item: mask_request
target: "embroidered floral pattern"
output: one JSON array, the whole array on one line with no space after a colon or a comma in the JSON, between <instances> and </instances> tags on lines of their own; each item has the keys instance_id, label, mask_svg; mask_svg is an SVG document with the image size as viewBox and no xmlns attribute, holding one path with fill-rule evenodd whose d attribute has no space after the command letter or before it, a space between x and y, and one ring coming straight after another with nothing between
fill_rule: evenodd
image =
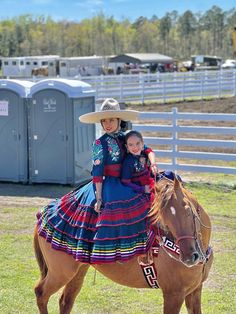
<instances>
[{"instance_id":1,"label":"embroidered floral pattern","mask_svg":"<svg viewBox=\"0 0 236 314\"><path fill-rule=\"evenodd\" d=\"M98 138L93 144L93 150L92 148L93 154L92 158L93 162L94 165L98 165L102 163L103 161L103 148L100 140Z\"/></svg>"},{"instance_id":2,"label":"embroidered floral pattern","mask_svg":"<svg viewBox=\"0 0 236 314\"><path fill-rule=\"evenodd\" d=\"M112 161L117 162L119 160L120 156L120 148L117 143L117 142L114 138L110 137L107 137L106 139L108 147L108 152L111 157Z\"/></svg>"},{"instance_id":3,"label":"embroidered floral pattern","mask_svg":"<svg viewBox=\"0 0 236 314\"><path fill-rule=\"evenodd\" d=\"M134 162L135 173L136 172L140 172L144 170L145 168L145 159L142 157L139 158L141 159L136 159Z\"/></svg>"}]
</instances>

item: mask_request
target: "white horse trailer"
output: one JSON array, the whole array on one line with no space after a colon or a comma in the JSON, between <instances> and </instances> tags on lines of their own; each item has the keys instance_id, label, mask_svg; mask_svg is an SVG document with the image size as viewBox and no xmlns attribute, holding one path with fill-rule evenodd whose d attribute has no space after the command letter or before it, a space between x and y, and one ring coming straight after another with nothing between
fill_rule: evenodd
<instances>
[{"instance_id":1,"label":"white horse trailer","mask_svg":"<svg viewBox=\"0 0 236 314\"><path fill-rule=\"evenodd\" d=\"M99 75L103 73L103 68L108 66L108 62L107 57L97 56L86 56L84 57L80 57L60 58L59 65L59 72L60 77L71 77L90 76Z\"/></svg>"},{"instance_id":2,"label":"white horse trailer","mask_svg":"<svg viewBox=\"0 0 236 314\"><path fill-rule=\"evenodd\" d=\"M43 56L32 56L12 57L8 57L2 58L2 74L4 77L17 78L26 77L24 78L30 77L32 76L32 72L34 69L47 68L48 72L48 76L56 76L58 71L58 64L60 56L56 55L47 55Z\"/></svg>"}]
</instances>

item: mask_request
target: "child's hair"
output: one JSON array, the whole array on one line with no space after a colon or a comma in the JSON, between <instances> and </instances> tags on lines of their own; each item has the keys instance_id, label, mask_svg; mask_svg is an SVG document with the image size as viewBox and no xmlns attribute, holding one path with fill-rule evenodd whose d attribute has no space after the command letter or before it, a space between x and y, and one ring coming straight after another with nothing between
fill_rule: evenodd
<instances>
[{"instance_id":1,"label":"child's hair","mask_svg":"<svg viewBox=\"0 0 236 314\"><path fill-rule=\"evenodd\" d=\"M128 139L133 136L134 136L138 137L143 143L143 138L141 133L137 131L133 130L129 132L125 135L125 143L127 143Z\"/></svg>"}]
</instances>

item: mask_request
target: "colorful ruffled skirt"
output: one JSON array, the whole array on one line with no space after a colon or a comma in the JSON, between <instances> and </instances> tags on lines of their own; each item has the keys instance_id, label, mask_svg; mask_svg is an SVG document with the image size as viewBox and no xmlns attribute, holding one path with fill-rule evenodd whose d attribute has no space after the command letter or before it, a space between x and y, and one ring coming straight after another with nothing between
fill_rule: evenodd
<instances>
[{"instance_id":1,"label":"colorful ruffled skirt","mask_svg":"<svg viewBox=\"0 0 236 314\"><path fill-rule=\"evenodd\" d=\"M46 206L37 214L38 224L38 233L48 241L54 249L63 251L73 256L75 260L90 264L107 263L111 263L117 261L124 262L137 255L144 254L149 250L154 240L155 235L150 231L147 216L150 206L150 196L146 194L139 194L135 192L129 187L122 184L118 178L112 177L106 177L103 183L103 189L102 193L103 203L103 207L100 214L96 213L94 209L94 204L96 203L94 185L90 182L82 187L67 194L61 198L57 199Z\"/></svg>"}]
</instances>

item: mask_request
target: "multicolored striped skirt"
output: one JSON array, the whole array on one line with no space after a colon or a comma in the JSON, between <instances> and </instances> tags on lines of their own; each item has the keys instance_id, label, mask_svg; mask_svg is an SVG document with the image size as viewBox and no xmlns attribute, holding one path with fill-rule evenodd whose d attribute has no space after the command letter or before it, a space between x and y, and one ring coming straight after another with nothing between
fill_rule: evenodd
<instances>
[{"instance_id":1,"label":"multicolored striped skirt","mask_svg":"<svg viewBox=\"0 0 236 314\"><path fill-rule=\"evenodd\" d=\"M96 203L94 187L93 183L91 182L78 189L67 194L61 198L54 201L45 207L37 214L38 222L38 234L50 242L53 248L71 254L78 261L91 264L108 263L119 261L124 262L137 255L144 254L151 248L155 235L150 231L147 216L150 206L150 196L146 194L139 194L135 192L129 187L122 184L118 178L112 177L107 177L103 184L102 199L103 197L103 207L100 214L96 213L94 209L94 204Z\"/></svg>"}]
</instances>

